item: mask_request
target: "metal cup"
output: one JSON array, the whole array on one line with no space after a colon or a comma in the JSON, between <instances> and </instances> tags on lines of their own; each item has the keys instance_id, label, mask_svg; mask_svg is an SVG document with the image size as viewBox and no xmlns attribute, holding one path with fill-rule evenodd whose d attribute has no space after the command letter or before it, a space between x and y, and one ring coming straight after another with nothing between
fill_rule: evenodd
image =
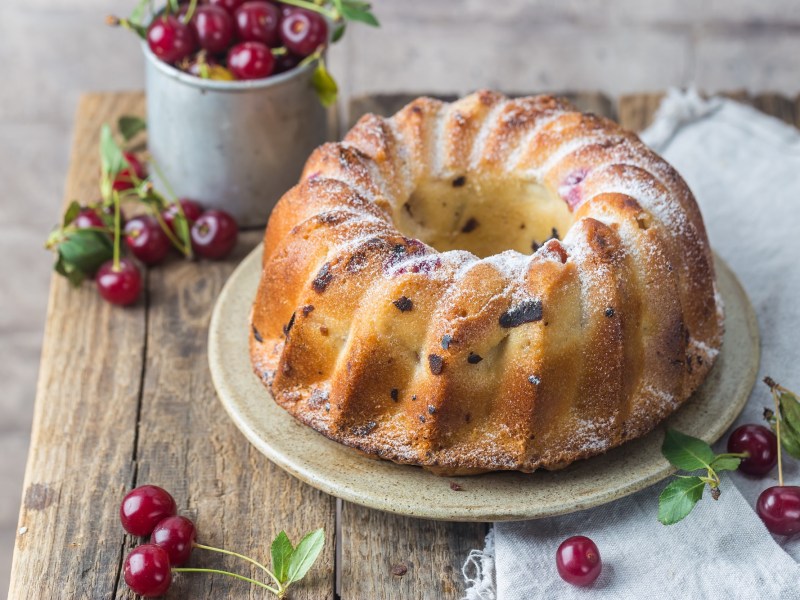
<instances>
[{"instance_id":1,"label":"metal cup","mask_svg":"<svg viewBox=\"0 0 800 600\"><path fill-rule=\"evenodd\" d=\"M298 181L304 162L315 148L327 139L327 111L322 107L311 84L314 65L310 64L263 80L245 81L212 81L189 75L159 60L144 42L142 46L145 55L148 132L148 147L157 167L152 170L154 184L158 190L197 201L207 207L222 209L232 214L243 227L265 225L277 200Z\"/></svg>"}]
</instances>

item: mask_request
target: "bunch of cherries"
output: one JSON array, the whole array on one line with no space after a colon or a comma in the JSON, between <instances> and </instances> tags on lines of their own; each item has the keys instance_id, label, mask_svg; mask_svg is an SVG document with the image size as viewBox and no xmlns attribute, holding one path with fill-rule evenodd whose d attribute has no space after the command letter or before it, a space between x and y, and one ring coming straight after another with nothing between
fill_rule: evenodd
<instances>
[{"instance_id":1,"label":"bunch of cherries","mask_svg":"<svg viewBox=\"0 0 800 600\"><path fill-rule=\"evenodd\" d=\"M163 13L155 16L145 32L149 49L162 61L172 64L193 75L220 80L246 80L261 79L292 69L304 59L320 51L328 43L328 25L322 14L299 7L263 0L208 0L204 5L182 4L178 14Z\"/></svg>"}]
</instances>

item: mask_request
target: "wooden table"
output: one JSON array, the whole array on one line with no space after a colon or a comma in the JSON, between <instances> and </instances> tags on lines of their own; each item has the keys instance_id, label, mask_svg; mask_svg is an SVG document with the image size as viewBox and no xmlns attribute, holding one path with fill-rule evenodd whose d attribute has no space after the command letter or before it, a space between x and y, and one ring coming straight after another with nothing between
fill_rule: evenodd
<instances>
[{"instance_id":1,"label":"wooden table","mask_svg":"<svg viewBox=\"0 0 800 600\"><path fill-rule=\"evenodd\" d=\"M459 598L463 591L461 566L470 549L482 547L489 525L426 521L385 514L327 496L285 474L256 451L231 423L216 397L207 366L207 329L215 298L234 267L260 240L262 231L244 232L234 256L222 263L174 261L146 273L144 298L133 308L118 309L103 302L90 284L73 291L60 276L52 279L31 443L16 542L9 598L106 598L133 597L120 578L123 557L139 541L124 534L117 519L119 502L127 490L144 483L161 484L173 493L181 511L195 519L203 542L268 559L270 540L283 528L293 540L314 528L325 527L327 542L321 558L304 583L294 591L293 598ZM142 93L88 94L80 101L65 199L94 200L98 195L98 135L102 123L114 123L119 115L145 113ZM600 94L570 94L580 108L616 118L627 127L638 130L648 125L662 94L626 96L616 104ZM264 598L258 589L222 576L190 575L179 577L168 596L172 598ZM741 92L733 95L791 123L800 124L800 103L775 95L750 96ZM349 106L348 123L367 110L389 114L412 96L388 95L353 99ZM192 559L196 566L219 566L220 556L197 551ZM392 574L398 564L408 568L404 576ZM229 563L240 572L249 572L241 564Z\"/></svg>"}]
</instances>

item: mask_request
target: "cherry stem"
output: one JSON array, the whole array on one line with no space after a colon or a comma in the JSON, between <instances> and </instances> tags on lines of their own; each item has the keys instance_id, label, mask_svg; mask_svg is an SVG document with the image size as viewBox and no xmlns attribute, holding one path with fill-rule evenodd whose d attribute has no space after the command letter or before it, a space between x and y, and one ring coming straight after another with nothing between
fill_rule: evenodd
<instances>
[{"instance_id":1,"label":"cherry stem","mask_svg":"<svg viewBox=\"0 0 800 600\"><path fill-rule=\"evenodd\" d=\"M337 12L331 11L324 8L313 3L302 0L281 0L282 3L310 10L311 11L319 13L329 18L334 21L338 20L339 16Z\"/></svg>"},{"instance_id":2,"label":"cherry stem","mask_svg":"<svg viewBox=\"0 0 800 600\"><path fill-rule=\"evenodd\" d=\"M769 387L775 404L776 412L775 426L777 441L777 456L779 480L779 486L783 486L782 456L781 439L781 423L782 417L780 409L780 405L777 388L777 385Z\"/></svg>"},{"instance_id":3,"label":"cherry stem","mask_svg":"<svg viewBox=\"0 0 800 600\"><path fill-rule=\"evenodd\" d=\"M189 256L183 243L174 235L172 231L163 219L160 211L156 208L152 207L151 211L158 223L160 227L174 247L180 251L185 256Z\"/></svg>"},{"instance_id":4,"label":"cherry stem","mask_svg":"<svg viewBox=\"0 0 800 600\"><path fill-rule=\"evenodd\" d=\"M282 584L272 572L263 564L245 555L220 548L201 544L195 542L193 547L197 548L220 553L236 557L244 560L258 567L272 578L278 586L282 588Z\"/></svg>"},{"instance_id":5,"label":"cherry stem","mask_svg":"<svg viewBox=\"0 0 800 600\"><path fill-rule=\"evenodd\" d=\"M121 214L119 194L116 191L112 192L112 197L114 204L114 240L113 269L118 272L120 269L120 253L121 231Z\"/></svg>"},{"instance_id":6,"label":"cherry stem","mask_svg":"<svg viewBox=\"0 0 800 600\"><path fill-rule=\"evenodd\" d=\"M283 592L264 583L238 574L222 570L202 568L184 568L173 568L172 571L178 573L208 573L226 575L247 582L265 589L276 595L281 596Z\"/></svg>"},{"instance_id":7,"label":"cherry stem","mask_svg":"<svg viewBox=\"0 0 800 600\"><path fill-rule=\"evenodd\" d=\"M188 8L183 20L184 24L189 24L189 23L194 15L195 11L197 7L197 0L191 0Z\"/></svg>"},{"instance_id":8,"label":"cherry stem","mask_svg":"<svg viewBox=\"0 0 800 600\"><path fill-rule=\"evenodd\" d=\"M271 49L271 53L275 56L282 56L288 54L288 50L284 47L277 47Z\"/></svg>"}]
</instances>

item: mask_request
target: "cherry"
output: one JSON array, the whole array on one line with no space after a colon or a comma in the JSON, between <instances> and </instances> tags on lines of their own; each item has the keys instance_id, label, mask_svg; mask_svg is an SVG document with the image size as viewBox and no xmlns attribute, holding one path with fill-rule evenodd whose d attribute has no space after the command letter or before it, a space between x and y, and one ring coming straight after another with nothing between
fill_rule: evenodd
<instances>
[{"instance_id":1,"label":"cherry","mask_svg":"<svg viewBox=\"0 0 800 600\"><path fill-rule=\"evenodd\" d=\"M280 19L280 11L274 4L261 0L254 0L243 3L235 12L236 28L239 39L243 41L254 41L263 43L271 47L279 45L279 35L278 31Z\"/></svg>"},{"instance_id":2,"label":"cherry","mask_svg":"<svg viewBox=\"0 0 800 600\"><path fill-rule=\"evenodd\" d=\"M175 501L171 495L164 489L153 485L143 485L130 491L123 500L120 507L120 519L124 529L129 533L139 536L145 536L150 535L157 524L162 520L176 514L177 508Z\"/></svg>"},{"instance_id":3,"label":"cherry","mask_svg":"<svg viewBox=\"0 0 800 600\"><path fill-rule=\"evenodd\" d=\"M135 184L133 174L140 180L147 178L147 171L145 166L133 153L127 152L122 153L129 165L118 172L113 183L113 189L117 191L123 191L134 187Z\"/></svg>"},{"instance_id":4,"label":"cherry","mask_svg":"<svg viewBox=\"0 0 800 600\"><path fill-rule=\"evenodd\" d=\"M275 60L269 47L259 42L242 42L232 47L228 54L227 62L229 70L235 75L237 79L248 80L265 78L272 74L275 64Z\"/></svg>"},{"instance_id":5,"label":"cherry","mask_svg":"<svg viewBox=\"0 0 800 600\"><path fill-rule=\"evenodd\" d=\"M573 536L561 543L556 554L556 563L559 575L568 583L578 586L587 586L596 580L602 569L602 562L598 548L592 540L584 536Z\"/></svg>"},{"instance_id":6,"label":"cherry","mask_svg":"<svg viewBox=\"0 0 800 600\"><path fill-rule=\"evenodd\" d=\"M757 513L771 533L786 536L793 535L800 532L800 486L774 486L764 490L759 497L756 505Z\"/></svg>"},{"instance_id":7,"label":"cherry","mask_svg":"<svg viewBox=\"0 0 800 600\"><path fill-rule=\"evenodd\" d=\"M201 205L193 200L185 199L179 199L178 202L190 227L203 213L203 209ZM162 213L162 217L173 233L175 233L175 226L174 224L176 216L179 212L177 204L173 203L168 206Z\"/></svg>"},{"instance_id":8,"label":"cherry","mask_svg":"<svg viewBox=\"0 0 800 600\"><path fill-rule=\"evenodd\" d=\"M124 578L126 583L132 591L144 597L155 597L163 595L170 586L172 576L168 552L163 548L154 544L144 544L133 549L126 558L124 565Z\"/></svg>"},{"instance_id":9,"label":"cherry","mask_svg":"<svg viewBox=\"0 0 800 600\"><path fill-rule=\"evenodd\" d=\"M101 210L102 214L108 218L112 224L115 218L115 207L111 204L107 204L102 206ZM120 219L121 227L124 227L126 223L126 217L121 207L120 210Z\"/></svg>"},{"instance_id":10,"label":"cherry","mask_svg":"<svg viewBox=\"0 0 800 600\"><path fill-rule=\"evenodd\" d=\"M277 73L282 73L290 70L296 67L302 59L290 53L285 53L275 57L276 61L274 72Z\"/></svg>"},{"instance_id":11,"label":"cherry","mask_svg":"<svg viewBox=\"0 0 800 600\"><path fill-rule=\"evenodd\" d=\"M155 218L149 215L132 218L125 226L125 238L127 245L136 258L148 265L154 265L163 261L168 255L171 245L169 239Z\"/></svg>"},{"instance_id":12,"label":"cherry","mask_svg":"<svg viewBox=\"0 0 800 600\"><path fill-rule=\"evenodd\" d=\"M92 208L85 207L81 209L71 224L79 229L94 228L101 228L105 229L105 224L99 214Z\"/></svg>"},{"instance_id":13,"label":"cherry","mask_svg":"<svg viewBox=\"0 0 800 600\"><path fill-rule=\"evenodd\" d=\"M235 11L245 0L209 0L208 4L218 6L226 10L229 14L233 15Z\"/></svg>"},{"instance_id":14,"label":"cherry","mask_svg":"<svg viewBox=\"0 0 800 600\"><path fill-rule=\"evenodd\" d=\"M234 33L234 25L230 14L224 9L219 6L211 5L205 5L198 7L191 21L191 26L195 34L200 47L214 54L225 52L232 42Z\"/></svg>"},{"instance_id":15,"label":"cherry","mask_svg":"<svg viewBox=\"0 0 800 600\"><path fill-rule=\"evenodd\" d=\"M301 9L295 9L282 19L280 26L280 36L284 44L289 51L302 57L310 55L319 47L327 42L327 25L324 18L317 13Z\"/></svg>"},{"instance_id":16,"label":"cherry","mask_svg":"<svg viewBox=\"0 0 800 600\"><path fill-rule=\"evenodd\" d=\"M195 49L197 44L192 29L177 16L165 14L155 18L147 29L147 41L152 52L161 60L168 63L174 63L189 56Z\"/></svg>"},{"instance_id":17,"label":"cherry","mask_svg":"<svg viewBox=\"0 0 800 600\"><path fill-rule=\"evenodd\" d=\"M742 472L752 475L766 475L777 463L777 438L773 432L765 426L756 424L746 424L739 427L732 432L728 440L727 449L729 453L741 453L745 452L750 455L741 461L739 468Z\"/></svg>"},{"instance_id":18,"label":"cherry","mask_svg":"<svg viewBox=\"0 0 800 600\"><path fill-rule=\"evenodd\" d=\"M126 306L135 303L141 291L141 275L138 268L131 260L123 258L120 262L119 268L115 270L114 261L110 260L101 265L96 275L96 282L98 290L102 298L113 304Z\"/></svg>"},{"instance_id":19,"label":"cherry","mask_svg":"<svg viewBox=\"0 0 800 600\"><path fill-rule=\"evenodd\" d=\"M170 564L174 566L181 566L187 562L193 550L193 545L196 540L196 528L191 520L182 516L172 516L164 519L158 523L152 533L151 542L167 550L169 557Z\"/></svg>"},{"instance_id":20,"label":"cherry","mask_svg":"<svg viewBox=\"0 0 800 600\"><path fill-rule=\"evenodd\" d=\"M228 255L236 244L238 233L238 225L231 215L223 211L215 210L208 210L193 225L191 231L192 246L196 253L202 257L212 259L219 259Z\"/></svg>"}]
</instances>

